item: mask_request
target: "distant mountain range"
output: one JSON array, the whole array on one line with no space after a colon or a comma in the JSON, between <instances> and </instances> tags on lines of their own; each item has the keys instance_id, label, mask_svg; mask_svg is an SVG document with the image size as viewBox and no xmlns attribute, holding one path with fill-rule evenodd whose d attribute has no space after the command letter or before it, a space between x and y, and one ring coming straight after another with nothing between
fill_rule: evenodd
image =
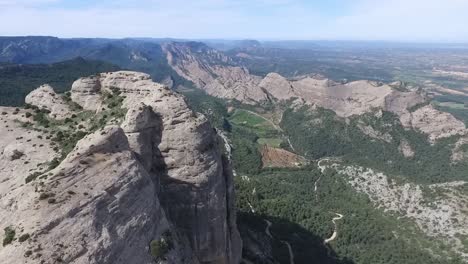
<instances>
[{"instance_id":1,"label":"distant mountain range","mask_svg":"<svg viewBox=\"0 0 468 264\"><path fill-rule=\"evenodd\" d=\"M145 72L150 74L154 80L161 82L166 78L171 77L176 81L181 81L168 65L158 40L146 41L147 40L127 39L118 40L110 39L62 39L54 37L0 37L0 62L4 62L20 64L54 63L73 59L79 57L90 60L98 60L107 62L118 66L123 69L130 69Z\"/></svg>"}]
</instances>

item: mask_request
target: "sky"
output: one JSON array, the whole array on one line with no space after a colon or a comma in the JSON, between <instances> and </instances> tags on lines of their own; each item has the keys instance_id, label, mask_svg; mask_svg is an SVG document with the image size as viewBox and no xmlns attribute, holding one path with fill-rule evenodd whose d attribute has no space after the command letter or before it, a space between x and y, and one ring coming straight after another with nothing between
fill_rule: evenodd
<instances>
[{"instance_id":1,"label":"sky","mask_svg":"<svg viewBox=\"0 0 468 264\"><path fill-rule=\"evenodd\" d=\"M0 0L0 36L45 35L64 37L107 37L111 38L140 37L202 39L247 39L270 40L375 40L413 42L468 42L468 0Z\"/></svg>"}]
</instances>

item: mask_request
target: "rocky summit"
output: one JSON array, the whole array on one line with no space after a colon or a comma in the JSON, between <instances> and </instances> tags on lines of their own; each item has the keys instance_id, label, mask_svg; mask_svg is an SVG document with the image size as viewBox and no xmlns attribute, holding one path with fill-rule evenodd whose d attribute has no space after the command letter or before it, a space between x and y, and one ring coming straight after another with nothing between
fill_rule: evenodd
<instances>
[{"instance_id":1,"label":"rocky summit","mask_svg":"<svg viewBox=\"0 0 468 264\"><path fill-rule=\"evenodd\" d=\"M26 97L26 108L1 107L0 120L0 228L6 235L0 248L1 263L225 263L240 263L242 243L237 229L231 166L224 154L223 143L205 117L190 110L182 96L151 80L149 75L135 72L121 71L100 74L77 80L66 95L56 94L51 86L41 86Z\"/></svg>"}]
</instances>

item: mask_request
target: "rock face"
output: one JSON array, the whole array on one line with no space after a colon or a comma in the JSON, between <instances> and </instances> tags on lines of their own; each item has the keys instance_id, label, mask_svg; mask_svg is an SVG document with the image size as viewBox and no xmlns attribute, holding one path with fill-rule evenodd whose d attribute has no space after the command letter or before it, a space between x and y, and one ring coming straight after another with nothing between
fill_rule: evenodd
<instances>
[{"instance_id":1,"label":"rock face","mask_svg":"<svg viewBox=\"0 0 468 264\"><path fill-rule=\"evenodd\" d=\"M276 73L270 73L260 82L259 87L270 94L275 98L279 99L280 100L286 100L291 98L291 95L295 93L294 89L288 80L282 76Z\"/></svg>"},{"instance_id":2,"label":"rock face","mask_svg":"<svg viewBox=\"0 0 468 264\"><path fill-rule=\"evenodd\" d=\"M468 218L465 212L467 195L457 187L465 186L466 182L453 182L438 184L432 184L422 187L416 184L407 182L398 182L383 173L370 169L357 166L349 166L335 163L328 167L342 174L356 191L366 194L375 205L383 210L393 212L413 220L418 225L421 230L429 236L438 237L442 237L453 244L451 250L462 255L466 261L467 255L466 248L460 240L461 235L468 235L468 230L465 228L468 223ZM437 193L436 198L426 195L427 190Z\"/></svg>"},{"instance_id":3,"label":"rock face","mask_svg":"<svg viewBox=\"0 0 468 264\"><path fill-rule=\"evenodd\" d=\"M462 135L466 134L466 129L465 124L461 121L457 119L452 115L448 113L442 112L435 109L430 105L422 107L411 113L411 123L412 127L424 133L429 135L430 141L434 142L438 139L458 135Z\"/></svg>"},{"instance_id":4,"label":"rock face","mask_svg":"<svg viewBox=\"0 0 468 264\"><path fill-rule=\"evenodd\" d=\"M248 103L253 103L266 100L268 95L259 88L261 77L251 75L247 69L232 64L232 59L219 52L200 43L194 46L194 43L168 43L162 46L165 53L169 64L178 74L188 80L192 81L197 87L201 88L211 95L228 99L234 99Z\"/></svg>"},{"instance_id":5,"label":"rock face","mask_svg":"<svg viewBox=\"0 0 468 264\"><path fill-rule=\"evenodd\" d=\"M465 161L468 157L468 153L467 149L468 145L468 137L465 136L465 137L460 138L455 144L455 146L452 151L452 154L451 159L453 163L457 163L463 161Z\"/></svg>"},{"instance_id":6,"label":"rock face","mask_svg":"<svg viewBox=\"0 0 468 264\"><path fill-rule=\"evenodd\" d=\"M61 97L56 94L53 88L49 85L42 85L37 89L32 92L26 96L25 101L27 104L34 105L40 108L44 108L50 111L50 116L57 119L63 119L67 117L70 113L69 107Z\"/></svg>"},{"instance_id":7,"label":"rock face","mask_svg":"<svg viewBox=\"0 0 468 264\"><path fill-rule=\"evenodd\" d=\"M400 144L399 145L398 150L402 153L404 157L409 158L413 158L415 154L415 153L411 146L407 140L401 140Z\"/></svg>"},{"instance_id":8,"label":"rock face","mask_svg":"<svg viewBox=\"0 0 468 264\"><path fill-rule=\"evenodd\" d=\"M11 161L11 149L15 148L0 140L0 151L5 153L0 160L0 229L10 227L15 229L17 235L28 233L31 238L21 243L16 240L0 249L0 258L7 263L26 263L33 260L38 262L53 263L58 260L67 263L166 263L239 263L241 256L241 241L237 230L231 167L229 162L223 157L218 137L205 117L191 111L182 97L159 84L153 83L148 75L134 72L114 72L79 80L73 85L72 99L86 109L93 110L92 102L104 102L100 95L117 91L122 97L127 112L122 124L109 126L90 134L82 139L57 168L43 173L31 182L24 184L25 179L37 164L46 163L58 155L49 149L22 170L13 174L8 169L12 162L23 162L24 156L17 161ZM170 246L163 256L156 256L152 246L170 240ZM15 135L31 133L18 125L4 130ZM40 140L45 145L51 145L44 135Z\"/></svg>"},{"instance_id":9,"label":"rock face","mask_svg":"<svg viewBox=\"0 0 468 264\"><path fill-rule=\"evenodd\" d=\"M95 111L101 108L102 103L100 82L98 76L96 76L81 78L73 83L71 90L71 99L82 107L87 110Z\"/></svg>"}]
</instances>

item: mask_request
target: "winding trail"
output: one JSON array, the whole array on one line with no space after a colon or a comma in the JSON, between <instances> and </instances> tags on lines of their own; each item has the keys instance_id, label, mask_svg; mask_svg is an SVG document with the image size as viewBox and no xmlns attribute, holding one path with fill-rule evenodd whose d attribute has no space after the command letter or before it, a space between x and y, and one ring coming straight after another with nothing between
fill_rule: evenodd
<instances>
[{"instance_id":1,"label":"winding trail","mask_svg":"<svg viewBox=\"0 0 468 264\"><path fill-rule=\"evenodd\" d=\"M324 240L324 244L327 244L333 241L337 238L338 234L337 224L336 222L344 217L344 215L337 213L333 213L338 216L332 219L332 221L334 225L334 231L331 237L328 238ZM317 164L322 175L315 181L314 186L314 190L316 198L317 199L318 182L320 181L326 168L326 165L321 165L321 162L326 161L330 161L330 158L323 158L318 161Z\"/></svg>"},{"instance_id":2,"label":"winding trail","mask_svg":"<svg viewBox=\"0 0 468 264\"><path fill-rule=\"evenodd\" d=\"M287 140L290 147L295 153L296 151L291 142L289 137L287 137Z\"/></svg>"},{"instance_id":3,"label":"winding trail","mask_svg":"<svg viewBox=\"0 0 468 264\"><path fill-rule=\"evenodd\" d=\"M322 158L324 159L320 159L317 163L317 167L318 166L320 171L322 172L320 173L324 173L324 172L326 168L326 166L322 166L321 163L323 161L328 161L331 159L329 158Z\"/></svg>"},{"instance_id":4,"label":"winding trail","mask_svg":"<svg viewBox=\"0 0 468 264\"><path fill-rule=\"evenodd\" d=\"M267 235L268 236L271 238L273 238L273 237L270 231L270 226L271 228L272 224L269 220L264 219L264 220L267 224L267 227L265 228L265 232Z\"/></svg>"},{"instance_id":5,"label":"winding trail","mask_svg":"<svg viewBox=\"0 0 468 264\"><path fill-rule=\"evenodd\" d=\"M280 241L288 247L289 254L290 258L290 264L294 264L295 263L294 261L294 257L295 259L294 253L291 246L289 242L285 241Z\"/></svg>"},{"instance_id":6,"label":"winding trail","mask_svg":"<svg viewBox=\"0 0 468 264\"><path fill-rule=\"evenodd\" d=\"M318 165L320 172L321 170L321 175L319 177L314 183L314 189L316 201L318 198L317 194L318 188L318 184L321 179L326 168L326 166L322 166L321 163L323 161L327 161L330 159L326 158L322 158L324 159L320 159L317 163L317 167Z\"/></svg>"},{"instance_id":7,"label":"winding trail","mask_svg":"<svg viewBox=\"0 0 468 264\"><path fill-rule=\"evenodd\" d=\"M290 260L290 264L294 264L294 257L295 259L294 253L291 246L289 242L282 240L280 241L287 246L289 253ZM268 220L264 219L264 220L267 224L267 226L265 229L265 231L266 235L273 239L274 239L273 235L271 233L270 229L272 225L272 223Z\"/></svg>"},{"instance_id":8,"label":"winding trail","mask_svg":"<svg viewBox=\"0 0 468 264\"><path fill-rule=\"evenodd\" d=\"M331 237L327 239L325 239L324 243L327 244L331 242L336 239L337 235L338 237L337 225L336 221L340 220L345 216L343 215L338 213L334 213L338 216L334 218L333 217L332 221L334 225L334 231Z\"/></svg>"},{"instance_id":9,"label":"winding trail","mask_svg":"<svg viewBox=\"0 0 468 264\"><path fill-rule=\"evenodd\" d=\"M251 213L255 214L255 210L251 203L249 202L248 201L249 208L250 206Z\"/></svg>"}]
</instances>

